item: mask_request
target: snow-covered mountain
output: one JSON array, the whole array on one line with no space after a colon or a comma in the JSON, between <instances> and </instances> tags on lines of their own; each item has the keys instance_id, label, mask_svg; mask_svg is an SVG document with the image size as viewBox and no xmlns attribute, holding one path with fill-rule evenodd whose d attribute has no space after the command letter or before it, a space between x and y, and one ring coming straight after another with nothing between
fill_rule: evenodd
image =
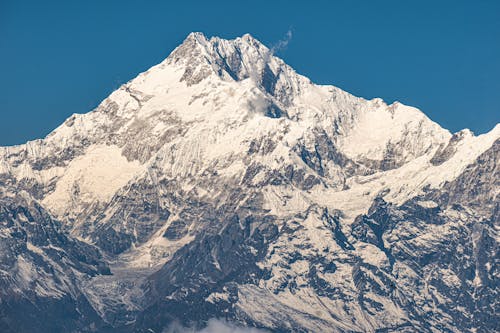
<instances>
[{"instance_id":1,"label":"snow-covered mountain","mask_svg":"<svg viewBox=\"0 0 500 333\"><path fill-rule=\"evenodd\" d=\"M18 146L0 148L0 327L3 331L28 332L45 320L43 312L53 312L45 331L159 332L173 322L200 328L211 318L222 318L239 324L286 332L493 332L497 330L499 281L498 262L500 125L478 137L466 129L452 135L417 109L396 102L388 106L382 99L365 100L334 87L314 84L273 55L272 51L248 34L230 41L194 32L163 61L116 90L94 110L84 115L74 114L47 137ZM24 322L19 315L26 308L35 320Z\"/></svg>"}]
</instances>

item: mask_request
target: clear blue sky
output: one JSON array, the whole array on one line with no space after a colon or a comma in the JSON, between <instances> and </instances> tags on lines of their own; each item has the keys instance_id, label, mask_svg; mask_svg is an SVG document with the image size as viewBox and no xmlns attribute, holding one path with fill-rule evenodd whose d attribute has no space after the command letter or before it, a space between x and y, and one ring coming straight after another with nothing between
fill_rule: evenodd
<instances>
[{"instance_id":1,"label":"clear blue sky","mask_svg":"<svg viewBox=\"0 0 500 333\"><path fill-rule=\"evenodd\" d=\"M163 59L192 31L200 31L209 36L216 35L226 38L233 38L248 32L269 46L282 38L290 27L293 31L293 37L287 48L278 54L299 72L311 78L314 82L332 84L364 98L383 97L388 103L397 100L420 108L434 120L452 131L467 127L479 134L490 130L500 119L500 1L355 1L135 1L40 1L0 0L0 145L10 145L45 136L71 114L88 112L117 87Z\"/></svg>"}]
</instances>

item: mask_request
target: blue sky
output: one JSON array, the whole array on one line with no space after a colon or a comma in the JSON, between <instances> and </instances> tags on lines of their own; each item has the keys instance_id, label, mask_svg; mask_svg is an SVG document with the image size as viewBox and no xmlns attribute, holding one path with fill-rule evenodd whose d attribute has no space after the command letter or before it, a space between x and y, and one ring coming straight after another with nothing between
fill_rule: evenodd
<instances>
[{"instance_id":1,"label":"blue sky","mask_svg":"<svg viewBox=\"0 0 500 333\"><path fill-rule=\"evenodd\" d=\"M0 145L10 145L45 136L71 114L88 112L117 87L163 59L192 31L200 31L209 36L232 38L248 32L267 45L274 45L291 29L293 34L290 44L277 54L298 71L318 83L332 84L364 98L381 97L390 103L397 100L420 108L431 118L452 131L467 127L479 134L490 130L500 119L500 1L270 1L91 1L44 1L0 0Z\"/></svg>"}]
</instances>

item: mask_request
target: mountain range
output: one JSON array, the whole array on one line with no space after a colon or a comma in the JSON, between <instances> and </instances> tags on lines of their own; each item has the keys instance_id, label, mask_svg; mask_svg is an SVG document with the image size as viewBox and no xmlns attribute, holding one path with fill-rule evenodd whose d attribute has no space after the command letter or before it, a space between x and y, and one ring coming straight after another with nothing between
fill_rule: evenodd
<instances>
[{"instance_id":1,"label":"mountain range","mask_svg":"<svg viewBox=\"0 0 500 333\"><path fill-rule=\"evenodd\" d=\"M295 71L249 34L230 41L193 32L165 60L123 85L88 114L74 114L45 138L10 147L0 147L0 332L163 332L174 324L200 330L214 317L242 327L253 327L272 332L499 332L499 241L500 234L499 177L500 125L477 137L468 129L452 134L417 109L398 102L387 104L381 99L366 100L329 85L317 85Z\"/></svg>"}]
</instances>

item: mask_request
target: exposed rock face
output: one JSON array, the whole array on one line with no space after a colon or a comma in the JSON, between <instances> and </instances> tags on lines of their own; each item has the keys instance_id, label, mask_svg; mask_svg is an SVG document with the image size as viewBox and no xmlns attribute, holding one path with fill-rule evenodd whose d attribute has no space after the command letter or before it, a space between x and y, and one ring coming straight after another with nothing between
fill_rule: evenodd
<instances>
[{"instance_id":1,"label":"exposed rock face","mask_svg":"<svg viewBox=\"0 0 500 333\"><path fill-rule=\"evenodd\" d=\"M175 321L190 327L203 327L212 317L278 332L474 332L498 331L498 276L499 180L498 162L500 126L479 137L466 130L452 135L411 106L355 97L333 86L319 86L300 75L249 34L231 41L193 33L166 59L121 87L88 114L74 115L44 139L18 146L0 148L0 331L62 331L159 332ZM31 322L21 319L24 312L31 313Z\"/></svg>"},{"instance_id":2,"label":"exposed rock face","mask_svg":"<svg viewBox=\"0 0 500 333\"><path fill-rule=\"evenodd\" d=\"M457 144L466 137L473 134L467 130L463 130L453 135L447 145L443 145L436 151L435 155L431 158L430 162L434 165L441 165L453 156L456 152Z\"/></svg>"},{"instance_id":3,"label":"exposed rock face","mask_svg":"<svg viewBox=\"0 0 500 333\"><path fill-rule=\"evenodd\" d=\"M477 159L475 163L468 165L462 174L454 180L445 184L442 192L444 192L438 200L444 204L459 203L464 206L469 207L486 217L491 215L495 220L499 220L499 206L500 170L498 161L498 157L500 152L500 140L497 139L489 149Z\"/></svg>"},{"instance_id":4,"label":"exposed rock face","mask_svg":"<svg viewBox=\"0 0 500 333\"><path fill-rule=\"evenodd\" d=\"M107 326L97 314L80 288L80 282L100 274L111 274L100 252L96 247L66 235L61 231L59 222L53 220L45 210L25 195L12 198L4 198L0 200L0 326L3 332L29 332L38 331L55 332L92 331L103 329Z\"/></svg>"}]
</instances>

